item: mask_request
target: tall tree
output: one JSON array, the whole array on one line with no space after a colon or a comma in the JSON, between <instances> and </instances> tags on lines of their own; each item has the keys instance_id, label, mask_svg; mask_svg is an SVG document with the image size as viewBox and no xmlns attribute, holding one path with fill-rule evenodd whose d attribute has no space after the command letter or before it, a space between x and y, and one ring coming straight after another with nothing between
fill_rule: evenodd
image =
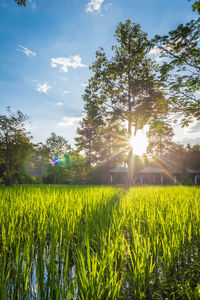
<instances>
[{"instance_id":1,"label":"tall tree","mask_svg":"<svg viewBox=\"0 0 200 300\"><path fill-rule=\"evenodd\" d=\"M5 173L5 182L7 185L11 185L13 181L14 174L19 171L19 164L21 159L26 156L27 152L32 151L34 145L30 141L30 136L27 135L30 134L26 132L25 123L27 121L28 117L18 110L16 113L11 112L10 107L7 108L8 115L0 115L0 158L1 164Z\"/></svg>"},{"instance_id":2,"label":"tall tree","mask_svg":"<svg viewBox=\"0 0 200 300\"><path fill-rule=\"evenodd\" d=\"M137 130L142 128L148 121L150 117L163 106L164 100L163 94L159 89L159 85L155 78L155 67L153 63L147 55L151 48L151 45L147 38L147 34L141 31L140 25L132 23L129 19L124 23L119 23L115 32L115 36L118 43L117 45L112 47L113 55L109 61L107 58L102 48L96 52L96 59L91 68L94 73L94 79L98 88L99 97L104 101L103 105L107 108L107 112L113 117L123 122L127 121L128 125L127 134L127 144L133 135L136 134ZM128 179L128 184L132 184L133 174L133 152L131 147L129 148ZM132 127L134 127L134 133L132 131Z\"/></svg>"}]
</instances>

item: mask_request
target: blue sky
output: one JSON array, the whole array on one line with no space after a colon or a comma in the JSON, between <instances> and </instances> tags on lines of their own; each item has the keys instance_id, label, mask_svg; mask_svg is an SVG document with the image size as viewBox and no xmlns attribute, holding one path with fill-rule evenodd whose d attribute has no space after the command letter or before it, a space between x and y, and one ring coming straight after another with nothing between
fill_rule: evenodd
<instances>
[{"instance_id":1,"label":"blue sky","mask_svg":"<svg viewBox=\"0 0 200 300\"><path fill-rule=\"evenodd\" d=\"M81 96L84 92L84 86L91 74L88 68L95 59L95 52L99 47L103 47L107 54L111 53L111 47L115 42L113 35L117 24L129 18L134 22L141 24L143 30L152 37L156 34L162 35L175 28L178 24L186 22L197 15L191 11L191 3L186 0L89 0L29 0L26 8L17 6L14 0L0 0L0 39L1 43L0 52L0 113L5 113L7 105L13 110L18 109L29 116L31 121L30 128L35 142L45 141L52 131L65 137L72 145L78 123L80 119L84 104ZM176 127L176 140L186 139L197 142L200 131L199 123L195 122L190 128L182 129Z\"/></svg>"}]
</instances>

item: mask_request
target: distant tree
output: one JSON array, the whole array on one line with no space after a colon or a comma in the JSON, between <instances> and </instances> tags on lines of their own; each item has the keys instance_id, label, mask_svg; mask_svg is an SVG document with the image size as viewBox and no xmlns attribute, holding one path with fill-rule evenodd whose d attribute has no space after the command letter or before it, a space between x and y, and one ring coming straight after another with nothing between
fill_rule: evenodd
<instances>
[{"instance_id":1,"label":"distant tree","mask_svg":"<svg viewBox=\"0 0 200 300\"><path fill-rule=\"evenodd\" d=\"M33 153L29 157L27 161L27 170L30 175L33 176L32 181L34 181L37 183L38 183L42 182L43 178L50 166L50 161L48 148L47 150L42 143L37 143L39 144L35 145Z\"/></svg>"},{"instance_id":2,"label":"distant tree","mask_svg":"<svg viewBox=\"0 0 200 300\"><path fill-rule=\"evenodd\" d=\"M72 181L72 183L78 183L78 184L82 183L86 183L87 181L87 175L86 158L82 155L80 155L77 151L73 151L73 152L71 156L72 165L71 163Z\"/></svg>"},{"instance_id":3,"label":"distant tree","mask_svg":"<svg viewBox=\"0 0 200 300\"><path fill-rule=\"evenodd\" d=\"M48 137L42 149L42 153L49 161L49 165L46 173L43 177L44 182L47 183L67 183L71 182L72 178L71 169L71 154L72 150L71 147L68 142L65 138L59 135L57 135L53 132L49 138ZM58 163L57 164L55 160L60 158L64 159L62 160Z\"/></svg>"},{"instance_id":4,"label":"distant tree","mask_svg":"<svg viewBox=\"0 0 200 300\"><path fill-rule=\"evenodd\" d=\"M70 153L71 148L67 141L64 137L57 135L53 132L49 138L47 138L46 143L45 141L43 152L46 151L46 155L49 155L49 159L52 160L64 155L65 154Z\"/></svg>"},{"instance_id":5,"label":"distant tree","mask_svg":"<svg viewBox=\"0 0 200 300\"><path fill-rule=\"evenodd\" d=\"M103 49L96 52L96 59L91 68L94 73L93 77L96 82L99 97L104 101L102 106L106 107L111 116L123 122L127 121L128 127L126 137L127 145L133 134L136 134L137 130L142 128L155 113L163 107L164 97L162 93L159 89L159 84L156 80L155 75L155 67L153 63L147 55L151 49L151 45L147 38L147 34L141 31L140 26L131 22L129 19L124 23L119 23L115 32L115 36L119 45L112 47L113 55L110 60L107 59ZM128 183L131 184L133 177L133 152L131 147L129 148L128 179ZM134 127L134 133L132 131L132 127Z\"/></svg>"},{"instance_id":6,"label":"distant tree","mask_svg":"<svg viewBox=\"0 0 200 300\"><path fill-rule=\"evenodd\" d=\"M200 99L199 95L200 85L200 50L199 46L200 26L200 17L195 20L192 20L184 25L180 24L176 29L169 32L168 35L162 36L155 36L154 43L161 53L161 58L167 59L160 65L160 79L170 100L172 112L182 114L182 125L185 126L195 118L198 120L200 119ZM193 5L193 10L197 10L200 14L200 1L196 1Z\"/></svg>"},{"instance_id":7,"label":"distant tree","mask_svg":"<svg viewBox=\"0 0 200 300\"><path fill-rule=\"evenodd\" d=\"M200 171L200 144L192 145L188 144L185 149L186 151L186 158L187 166L188 168L195 169Z\"/></svg>"},{"instance_id":8,"label":"distant tree","mask_svg":"<svg viewBox=\"0 0 200 300\"><path fill-rule=\"evenodd\" d=\"M174 144L172 140L172 139L174 135L172 126L170 126L168 122L163 118L159 119L153 119L149 125L149 130L147 133L147 135L149 143L147 149L147 155L148 153L150 157L163 157L172 148Z\"/></svg>"},{"instance_id":9,"label":"distant tree","mask_svg":"<svg viewBox=\"0 0 200 300\"><path fill-rule=\"evenodd\" d=\"M95 91L95 87L91 79L87 87L83 96L83 99L85 103L84 107L85 111L85 115L79 125L77 132L78 136L75 139L75 144L79 152L83 151L86 158L87 168L88 166L88 172L90 173L92 165L98 161L98 157L97 150L99 146L100 140L100 134L99 136L100 129L103 124L103 112L99 106L99 99L98 95L96 95Z\"/></svg>"},{"instance_id":10,"label":"distant tree","mask_svg":"<svg viewBox=\"0 0 200 300\"><path fill-rule=\"evenodd\" d=\"M30 141L31 138L26 131L25 123L28 119L28 117L18 110L16 113L11 112L10 107L7 108L8 115L0 115L0 161L3 172L2 176L3 176L7 185L11 185L13 182L15 176L19 173L20 167L20 162L26 158L27 154L33 150L33 145Z\"/></svg>"}]
</instances>

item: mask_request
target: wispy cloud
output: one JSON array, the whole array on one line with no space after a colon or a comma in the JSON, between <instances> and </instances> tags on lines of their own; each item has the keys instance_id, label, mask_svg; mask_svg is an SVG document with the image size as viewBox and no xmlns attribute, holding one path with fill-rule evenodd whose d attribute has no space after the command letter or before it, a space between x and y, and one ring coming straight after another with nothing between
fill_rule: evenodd
<instances>
[{"instance_id":1,"label":"wispy cloud","mask_svg":"<svg viewBox=\"0 0 200 300\"><path fill-rule=\"evenodd\" d=\"M22 52L28 56L33 55L31 56L36 56L36 53L25 47L21 45L18 45L19 48L15 49L18 51Z\"/></svg>"},{"instance_id":2,"label":"wispy cloud","mask_svg":"<svg viewBox=\"0 0 200 300\"><path fill-rule=\"evenodd\" d=\"M59 106L63 106L65 104L62 102L57 102L56 105Z\"/></svg>"},{"instance_id":3,"label":"wispy cloud","mask_svg":"<svg viewBox=\"0 0 200 300\"><path fill-rule=\"evenodd\" d=\"M28 0L28 2L32 9L35 10L37 7L36 2L31 0Z\"/></svg>"},{"instance_id":4,"label":"wispy cloud","mask_svg":"<svg viewBox=\"0 0 200 300\"><path fill-rule=\"evenodd\" d=\"M112 3L110 2L104 5L104 9L107 11L112 5Z\"/></svg>"},{"instance_id":5,"label":"wispy cloud","mask_svg":"<svg viewBox=\"0 0 200 300\"><path fill-rule=\"evenodd\" d=\"M56 68L56 67L60 67L61 71L66 72L68 72L68 68L71 67L75 69L76 68L81 68L88 67L84 64L82 64L82 57L81 59L80 55L76 55L68 58L65 57L51 58L51 67Z\"/></svg>"},{"instance_id":6,"label":"wispy cloud","mask_svg":"<svg viewBox=\"0 0 200 300\"><path fill-rule=\"evenodd\" d=\"M200 121L194 121L190 126L186 128L185 133L188 135L192 135L190 134L194 135L192 134L199 135L200 133Z\"/></svg>"},{"instance_id":7,"label":"wispy cloud","mask_svg":"<svg viewBox=\"0 0 200 300\"><path fill-rule=\"evenodd\" d=\"M0 3L0 6L4 8L7 8L7 4L5 3Z\"/></svg>"},{"instance_id":8,"label":"wispy cloud","mask_svg":"<svg viewBox=\"0 0 200 300\"><path fill-rule=\"evenodd\" d=\"M148 53L150 55L154 56L156 62L158 62L158 63L164 60L165 58L161 56L161 50L156 46L152 48Z\"/></svg>"},{"instance_id":9,"label":"wispy cloud","mask_svg":"<svg viewBox=\"0 0 200 300\"><path fill-rule=\"evenodd\" d=\"M89 2L88 3L86 7L86 12L92 12L96 11L97 12L101 10L101 5L103 4L104 0L92 0Z\"/></svg>"},{"instance_id":10,"label":"wispy cloud","mask_svg":"<svg viewBox=\"0 0 200 300\"><path fill-rule=\"evenodd\" d=\"M64 92L63 90L63 95L69 94L70 92L66 90Z\"/></svg>"},{"instance_id":11,"label":"wispy cloud","mask_svg":"<svg viewBox=\"0 0 200 300\"><path fill-rule=\"evenodd\" d=\"M150 55L159 55L161 53L160 49L156 46L152 48L148 53Z\"/></svg>"},{"instance_id":12,"label":"wispy cloud","mask_svg":"<svg viewBox=\"0 0 200 300\"><path fill-rule=\"evenodd\" d=\"M195 145L196 144L200 144L200 137L190 137L192 138L188 137L186 137L182 139L181 142L182 143L185 145L190 144Z\"/></svg>"},{"instance_id":13,"label":"wispy cloud","mask_svg":"<svg viewBox=\"0 0 200 300\"><path fill-rule=\"evenodd\" d=\"M88 84L86 82L82 82L84 83L81 83L81 86L85 88L86 88Z\"/></svg>"},{"instance_id":14,"label":"wispy cloud","mask_svg":"<svg viewBox=\"0 0 200 300\"><path fill-rule=\"evenodd\" d=\"M36 89L38 92L45 93L47 94L48 90L52 87L46 83L42 84L38 83L40 84L37 84L37 88Z\"/></svg>"},{"instance_id":15,"label":"wispy cloud","mask_svg":"<svg viewBox=\"0 0 200 300\"><path fill-rule=\"evenodd\" d=\"M73 126L75 124L82 120L83 116L81 115L77 115L79 116L63 117L62 120L56 125L59 127Z\"/></svg>"}]
</instances>

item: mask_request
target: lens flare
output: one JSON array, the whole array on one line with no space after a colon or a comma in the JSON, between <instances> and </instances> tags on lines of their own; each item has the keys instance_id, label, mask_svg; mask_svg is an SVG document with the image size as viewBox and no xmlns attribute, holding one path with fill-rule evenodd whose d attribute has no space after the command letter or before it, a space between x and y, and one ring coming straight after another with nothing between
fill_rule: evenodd
<instances>
[{"instance_id":1,"label":"lens flare","mask_svg":"<svg viewBox=\"0 0 200 300\"><path fill-rule=\"evenodd\" d=\"M70 155L66 154L64 156L57 158L53 159L52 162L53 164L58 165L63 163L64 164L67 166L71 165L71 159Z\"/></svg>"},{"instance_id":2,"label":"lens flare","mask_svg":"<svg viewBox=\"0 0 200 300\"><path fill-rule=\"evenodd\" d=\"M135 135L137 136L132 136L129 142L131 147L132 147L133 151L133 153L137 155L141 155L145 153L146 151L146 149L148 145L148 140L146 136L142 130L138 130L137 134Z\"/></svg>"}]
</instances>

